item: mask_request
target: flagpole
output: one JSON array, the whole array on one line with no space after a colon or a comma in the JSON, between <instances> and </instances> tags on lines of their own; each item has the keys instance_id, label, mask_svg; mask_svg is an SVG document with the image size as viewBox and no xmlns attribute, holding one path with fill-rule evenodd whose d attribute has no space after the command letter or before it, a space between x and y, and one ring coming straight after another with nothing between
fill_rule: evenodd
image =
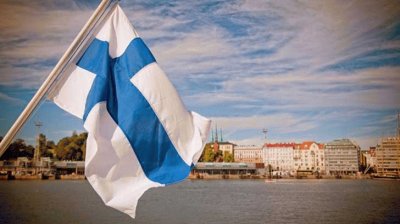
<instances>
[{"instance_id":1,"label":"flagpole","mask_svg":"<svg viewBox=\"0 0 400 224\"><path fill-rule=\"evenodd\" d=\"M84 26L53 69L48 76L31 100L9 130L0 143L0 157L2 156L13 139L19 131L36 108L43 98L48 92L49 89L54 83L70 61L83 49L84 45L83 44L94 31L97 26L101 23L118 3L118 0L102 0L100 4Z\"/></svg>"}]
</instances>

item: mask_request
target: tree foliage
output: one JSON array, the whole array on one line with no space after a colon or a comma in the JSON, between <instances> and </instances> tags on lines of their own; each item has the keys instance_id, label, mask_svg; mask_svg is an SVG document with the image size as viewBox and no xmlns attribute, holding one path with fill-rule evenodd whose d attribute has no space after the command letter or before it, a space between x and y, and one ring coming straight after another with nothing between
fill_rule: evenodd
<instances>
[{"instance_id":1,"label":"tree foliage","mask_svg":"<svg viewBox=\"0 0 400 224\"><path fill-rule=\"evenodd\" d=\"M45 135L43 134L39 134L38 139L39 147L40 149L41 157L48 157L53 158L54 156L55 145L53 141L47 141L47 139Z\"/></svg>"},{"instance_id":2,"label":"tree foliage","mask_svg":"<svg viewBox=\"0 0 400 224\"><path fill-rule=\"evenodd\" d=\"M215 154L213 150L209 148L206 148L204 152L204 162L214 162L215 158Z\"/></svg>"},{"instance_id":3,"label":"tree foliage","mask_svg":"<svg viewBox=\"0 0 400 224\"><path fill-rule=\"evenodd\" d=\"M17 158L18 157L27 157L32 158L34 153L34 147L30 145L27 145L23 139L16 139L15 141L11 143L5 152L0 158L0 160L12 160ZM0 141L3 139L1 136Z\"/></svg>"},{"instance_id":4,"label":"tree foliage","mask_svg":"<svg viewBox=\"0 0 400 224\"><path fill-rule=\"evenodd\" d=\"M60 160L66 160L81 161L85 159L86 145L87 133L85 132L78 135L75 131L70 137L65 137L63 138L57 143L56 148L56 157Z\"/></svg>"},{"instance_id":5,"label":"tree foliage","mask_svg":"<svg viewBox=\"0 0 400 224\"><path fill-rule=\"evenodd\" d=\"M223 160L223 158L222 151L218 150L217 152L214 151L213 144L215 143L207 143L204 148L201 156L199 160L199 162L222 162Z\"/></svg>"},{"instance_id":6,"label":"tree foliage","mask_svg":"<svg viewBox=\"0 0 400 224\"><path fill-rule=\"evenodd\" d=\"M60 160L68 160L81 161L85 159L86 147L86 140L88 135L86 132L79 134L75 132L69 137L65 137L59 140L59 141L56 145L54 141L48 141L44 134L39 134L38 138L36 142L40 150L41 157L49 157L53 158L55 157ZM16 139L13 143L12 142L6 151L2 156L0 160L11 160L15 159L19 157L24 157L33 158L35 149L32 145L27 145L25 141L21 139ZM0 137L0 141L4 138Z\"/></svg>"},{"instance_id":7,"label":"tree foliage","mask_svg":"<svg viewBox=\"0 0 400 224\"><path fill-rule=\"evenodd\" d=\"M213 152L212 145L209 143L207 143L204 148L201 156L199 159L199 162L210 162L211 158L213 158L214 157Z\"/></svg>"},{"instance_id":8,"label":"tree foliage","mask_svg":"<svg viewBox=\"0 0 400 224\"><path fill-rule=\"evenodd\" d=\"M234 159L233 154L227 151L226 150L223 154L223 161L226 162L234 162Z\"/></svg>"}]
</instances>

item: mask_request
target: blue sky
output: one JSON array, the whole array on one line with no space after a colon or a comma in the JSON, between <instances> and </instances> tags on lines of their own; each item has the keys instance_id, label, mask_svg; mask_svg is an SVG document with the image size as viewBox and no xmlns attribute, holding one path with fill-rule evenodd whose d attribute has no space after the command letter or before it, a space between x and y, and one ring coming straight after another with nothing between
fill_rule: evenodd
<instances>
[{"instance_id":1,"label":"blue sky","mask_svg":"<svg viewBox=\"0 0 400 224\"><path fill-rule=\"evenodd\" d=\"M396 127L396 114L400 107L400 3L396 1L272 1L259 0L239 1L226 0L184 1L132 1L122 0L121 5L140 35L145 41L178 90L188 108L209 117L223 129L224 139L240 144L261 144L263 140L262 128L269 128L268 142L314 140L322 143L339 138L352 138L364 148L377 144L380 137L394 135ZM94 10L100 1L39 1L5 0L0 2L0 124L0 135L4 135L20 113ZM81 121L59 109L51 102L45 101L26 125L18 136L32 142L35 132L34 121L40 120L44 125L40 130L51 139L56 140L77 131L84 131Z\"/></svg>"}]
</instances>

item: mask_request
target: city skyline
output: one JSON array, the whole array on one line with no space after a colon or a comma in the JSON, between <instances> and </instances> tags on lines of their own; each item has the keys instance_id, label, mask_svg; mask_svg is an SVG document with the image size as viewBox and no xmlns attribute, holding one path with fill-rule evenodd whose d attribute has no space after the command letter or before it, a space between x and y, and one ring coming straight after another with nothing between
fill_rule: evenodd
<instances>
[{"instance_id":1,"label":"city skyline","mask_svg":"<svg viewBox=\"0 0 400 224\"><path fill-rule=\"evenodd\" d=\"M148 1L120 1L125 12L177 89L188 109L198 112L212 119L224 132L224 139L242 144L262 144L264 140L263 128L268 128L268 142L300 142L308 140L319 142L328 142L334 139L350 138L354 140L364 149L377 144L380 137L395 135L397 112L400 108L400 3L393 1L367 2L363 1L323 1L281 1L277 2L255 1L170 1L166 2ZM4 135L89 17L100 1L40 1L36 2L16 1L1 1L0 7L3 12L0 16L0 136ZM19 137L33 142L35 132L34 121L39 120L44 124L41 130L48 138L55 141L76 131L84 131L81 121L58 108L47 100L25 126Z\"/></svg>"}]
</instances>

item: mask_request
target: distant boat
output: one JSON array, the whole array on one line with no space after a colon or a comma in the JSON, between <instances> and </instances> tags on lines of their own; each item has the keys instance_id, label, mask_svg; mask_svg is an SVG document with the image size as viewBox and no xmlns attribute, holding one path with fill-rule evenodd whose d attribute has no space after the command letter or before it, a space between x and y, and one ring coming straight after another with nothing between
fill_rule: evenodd
<instances>
[{"instance_id":1,"label":"distant boat","mask_svg":"<svg viewBox=\"0 0 400 224\"><path fill-rule=\"evenodd\" d=\"M61 174L60 179L65 180L84 180L86 178L85 175L83 175L72 173L73 174L62 175Z\"/></svg>"},{"instance_id":2,"label":"distant boat","mask_svg":"<svg viewBox=\"0 0 400 224\"><path fill-rule=\"evenodd\" d=\"M375 174L371 174L371 178L376 179L374 178L379 179L391 179L400 180L400 176L392 175L383 175Z\"/></svg>"},{"instance_id":3,"label":"distant boat","mask_svg":"<svg viewBox=\"0 0 400 224\"><path fill-rule=\"evenodd\" d=\"M267 183L276 183L277 181L278 180L274 179L267 178L267 180L266 178L264 182Z\"/></svg>"}]
</instances>

